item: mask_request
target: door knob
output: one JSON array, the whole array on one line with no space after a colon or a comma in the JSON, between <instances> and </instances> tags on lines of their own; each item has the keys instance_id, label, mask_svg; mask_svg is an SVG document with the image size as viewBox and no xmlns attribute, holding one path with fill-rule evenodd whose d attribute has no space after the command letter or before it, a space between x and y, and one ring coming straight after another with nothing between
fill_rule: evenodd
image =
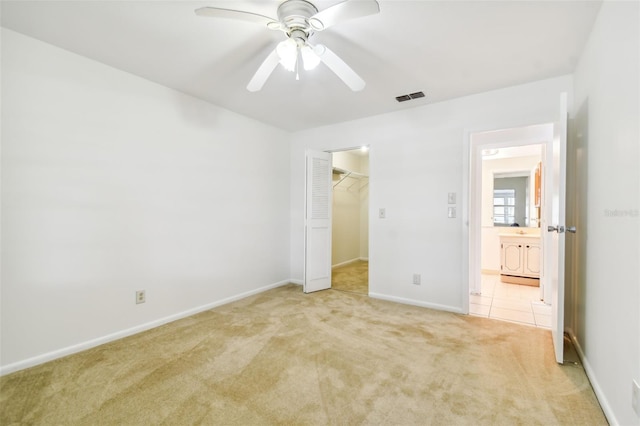
<instances>
[{"instance_id":1,"label":"door knob","mask_svg":"<svg viewBox=\"0 0 640 426\"><path fill-rule=\"evenodd\" d=\"M549 232L553 232L564 233L565 230L564 226L560 226L560 225L558 226L548 226L547 231Z\"/></svg>"},{"instance_id":2,"label":"door knob","mask_svg":"<svg viewBox=\"0 0 640 426\"><path fill-rule=\"evenodd\" d=\"M571 226L566 228L566 231L570 233L574 233L575 235L576 231L576 227L575 226Z\"/></svg>"}]
</instances>

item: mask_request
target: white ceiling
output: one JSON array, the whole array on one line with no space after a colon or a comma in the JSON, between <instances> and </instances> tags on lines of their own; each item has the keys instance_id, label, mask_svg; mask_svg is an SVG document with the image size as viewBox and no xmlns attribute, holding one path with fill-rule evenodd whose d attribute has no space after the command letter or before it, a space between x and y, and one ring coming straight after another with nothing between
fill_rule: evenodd
<instances>
[{"instance_id":1,"label":"white ceiling","mask_svg":"<svg viewBox=\"0 0 640 426\"><path fill-rule=\"evenodd\" d=\"M312 36L310 42L326 44L363 77L368 86L361 92L352 92L323 65L312 71L300 71L300 81L279 66L260 92L250 93L245 87L262 61L285 35L251 23L195 16L194 9L204 6L238 9L275 17L279 0L211 0L203 1L1 1L2 26L22 33L286 130L295 131L418 106L481 92L572 73L600 6L599 1L430 1L380 0L380 13L340 24ZM398 104L395 96L423 90L427 97ZM313 0L320 11L339 2L335 0Z\"/></svg>"}]
</instances>

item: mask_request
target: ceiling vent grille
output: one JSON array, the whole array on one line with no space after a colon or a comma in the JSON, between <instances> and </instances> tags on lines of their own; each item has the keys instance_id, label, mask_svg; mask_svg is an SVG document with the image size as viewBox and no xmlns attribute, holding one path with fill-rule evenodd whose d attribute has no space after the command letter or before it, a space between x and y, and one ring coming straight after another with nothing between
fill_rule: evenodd
<instances>
[{"instance_id":1,"label":"ceiling vent grille","mask_svg":"<svg viewBox=\"0 0 640 426\"><path fill-rule=\"evenodd\" d=\"M416 92L406 95L397 96L395 99L399 102L403 102L411 100L425 97L425 94L421 91L417 92Z\"/></svg>"}]
</instances>

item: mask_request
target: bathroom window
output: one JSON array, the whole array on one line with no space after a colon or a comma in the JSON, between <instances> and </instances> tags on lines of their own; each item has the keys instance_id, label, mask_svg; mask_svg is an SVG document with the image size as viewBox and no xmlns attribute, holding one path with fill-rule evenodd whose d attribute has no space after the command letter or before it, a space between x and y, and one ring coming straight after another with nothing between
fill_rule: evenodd
<instances>
[{"instance_id":1,"label":"bathroom window","mask_svg":"<svg viewBox=\"0 0 640 426\"><path fill-rule=\"evenodd\" d=\"M494 189L493 214L493 221L495 225L502 226L508 226L511 224L515 223L515 197L516 199L515 189Z\"/></svg>"}]
</instances>

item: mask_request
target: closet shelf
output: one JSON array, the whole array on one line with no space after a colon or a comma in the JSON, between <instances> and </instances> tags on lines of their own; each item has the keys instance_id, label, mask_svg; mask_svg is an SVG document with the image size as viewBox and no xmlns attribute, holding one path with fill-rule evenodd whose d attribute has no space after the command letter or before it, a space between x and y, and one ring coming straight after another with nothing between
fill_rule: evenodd
<instances>
[{"instance_id":1,"label":"closet shelf","mask_svg":"<svg viewBox=\"0 0 640 426\"><path fill-rule=\"evenodd\" d=\"M348 178L359 180L364 179L368 179L369 176L364 174L344 169L336 167L333 167L333 174L340 175L339 180L333 185L333 189ZM353 184L347 189L349 189L355 184ZM365 183L363 187L367 184Z\"/></svg>"}]
</instances>

